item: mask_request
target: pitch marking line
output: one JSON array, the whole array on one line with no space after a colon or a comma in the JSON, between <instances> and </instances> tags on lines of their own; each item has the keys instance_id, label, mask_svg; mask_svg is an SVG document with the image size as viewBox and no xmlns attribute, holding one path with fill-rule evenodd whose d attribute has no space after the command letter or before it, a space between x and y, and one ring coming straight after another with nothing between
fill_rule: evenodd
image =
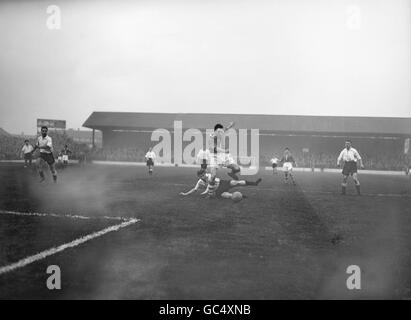
<instances>
[{"instance_id":1,"label":"pitch marking line","mask_svg":"<svg viewBox=\"0 0 411 320\"><path fill-rule=\"evenodd\" d=\"M92 217L79 215L65 214L60 214L62 215L50 213L27 212L23 212L4 210L0 210L0 214L9 215L27 216L48 217L64 218L77 219L82 219L86 220L91 219L100 219L115 220L126 221L130 220L129 218L121 217L100 216Z\"/></svg>"},{"instance_id":2,"label":"pitch marking line","mask_svg":"<svg viewBox=\"0 0 411 320\"><path fill-rule=\"evenodd\" d=\"M116 231L134 224L142 220L132 218L128 219L122 218L124 221L122 223L108 227L99 231L92 233L56 247L51 248L31 256L29 256L18 261L0 268L0 275L7 273L26 266L35 262L45 259L45 258L56 254L70 248L73 248L91 240L102 236L108 233ZM0 213L5 214L29 215L34 216L49 216L66 217L78 219L85 219L90 217L76 216L69 216L71 215L62 216L50 214L39 214L27 213L27 214L16 212L0 211ZM105 217L108 218L113 218L111 217Z\"/></svg>"}]
</instances>

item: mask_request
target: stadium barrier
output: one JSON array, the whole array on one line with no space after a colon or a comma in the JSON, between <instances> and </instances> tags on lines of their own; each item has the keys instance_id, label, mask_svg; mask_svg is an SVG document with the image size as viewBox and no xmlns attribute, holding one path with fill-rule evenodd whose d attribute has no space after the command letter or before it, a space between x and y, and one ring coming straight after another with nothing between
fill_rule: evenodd
<instances>
[{"instance_id":1,"label":"stadium barrier","mask_svg":"<svg viewBox=\"0 0 411 320\"><path fill-rule=\"evenodd\" d=\"M25 161L21 159L17 160L0 160L0 163L24 163ZM78 164L79 162L80 161L73 159L72 161L70 158L69 163L70 164ZM33 158L32 161L33 164L35 164L37 158ZM57 163L57 158L56 160L56 165Z\"/></svg>"},{"instance_id":2,"label":"stadium barrier","mask_svg":"<svg viewBox=\"0 0 411 320\"><path fill-rule=\"evenodd\" d=\"M140 162L118 161L112 161L94 160L90 162L93 164L102 165L127 166L146 166L146 162ZM386 175L406 175L404 171L377 170L361 170L360 168L359 173L363 174ZM155 163L155 166L162 167L172 167L193 168L197 168L200 166L198 164L192 165L185 164L177 165L170 163ZM318 168L314 168L314 172L341 173L342 169L330 168L326 168L322 169ZM292 171L301 172L312 172L312 168L304 167L295 167ZM24 160L0 160L0 163L24 163ZM72 164L78 164L78 160L70 160L69 163ZM263 168L268 171L272 170L272 166L267 166ZM282 167L278 167L278 171L282 171Z\"/></svg>"},{"instance_id":3,"label":"stadium barrier","mask_svg":"<svg viewBox=\"0 0 411 320\"><path fill-rule=\"evenodd\" d=\"M405 175L405 171L401 171L379 170L371 170L359 169L358 172L362 174L367 174L388 175ZM323 168L325 169L318 168L314 168L314 172L318 172L341 173L343 169L331 168ZM295 167L294 166L293 171L306 172L313 172L312 168L302 167ZM272 167L267 166L265 169L266 170L272 171ZM282 167L278 167L278 171L283 171Z\"/></svg>"},{"instance_id":4,"label":"stadium barrier","mask_svg":"<svg viewBox=\"0 0 411 320\"><path fill-rule=\"evenodd\" d=\"M101 161L93 160L92 163L95 164L107 165L128 166L146 166L146 162L137 162L115 161ZM401 171L367 170L359 170L359 172L365 174L388 175L405 175L405 171ZM199 164L191 165L185 164L177 165L170 163L155 163L155 166L162 167L172 167L195 168L199 168ZM329 168L325 168L322 170L319 168L315 168L313 172L320 172L341 173L342 169ZM312 168L304 167L297 167L292 169L293 171L304 172L312 172ZM268 167L264 167L265 170L272 170L272 167L266 166ZM282 171L281 166L277 170Z\"/></svg>"}]
</instances>

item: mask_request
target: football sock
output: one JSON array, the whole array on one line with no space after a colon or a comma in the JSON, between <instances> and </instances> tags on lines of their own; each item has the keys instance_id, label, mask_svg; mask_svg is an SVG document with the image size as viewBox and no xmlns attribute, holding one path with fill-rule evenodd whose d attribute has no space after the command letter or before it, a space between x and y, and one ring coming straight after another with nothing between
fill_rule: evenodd
<instances>
[{"instance_id":1,"label":"football sock","mask_svg":"<svg viewBox=\"0 0 411 320\"><path fill-rule=\"evenodd\" d=\"M257 186L262 180L260 177L258 180L254 182L255 181L247 181L246 179L245 183L246 181L246 185L250 185Z\"/></svg>"}]
</instances>

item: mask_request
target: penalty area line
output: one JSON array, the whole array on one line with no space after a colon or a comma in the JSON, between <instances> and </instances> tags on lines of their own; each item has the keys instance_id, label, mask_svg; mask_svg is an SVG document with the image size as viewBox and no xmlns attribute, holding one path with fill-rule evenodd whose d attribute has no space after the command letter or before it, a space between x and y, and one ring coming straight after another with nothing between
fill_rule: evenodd
<instances>
[{"instance_id":1,"label":"penalty area line","mask_svg":"<svg viewBox=\"0 0 411 320\"><path fill-rule=\"evenodd\" d=\"M5 266L0 268L0 275L7 273L26 266L33 263L44 259L47 257L54 255L63 251L70 248L73 248L91 240L102 236L108 233L120 230L121 229L127 227L140 221L139 219L130 219L128 220L116 225L108 227L99 231L92 233L56 247L54 247L31 256L27 257L16 262Z\"/></svg>"}]
</instances>

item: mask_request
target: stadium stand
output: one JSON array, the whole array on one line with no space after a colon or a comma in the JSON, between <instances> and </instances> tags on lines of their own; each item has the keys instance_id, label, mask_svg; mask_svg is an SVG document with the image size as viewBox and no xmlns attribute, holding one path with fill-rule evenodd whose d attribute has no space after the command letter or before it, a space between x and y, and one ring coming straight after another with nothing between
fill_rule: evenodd
<instances>
[{"instance_id":1,"label":"stadium stand","mask_svg":"<svg viewBox=\"0 0 411 320\"><path fill-rule=\"evenodd\" d=\"M93 159L99 160L122 161L143 161L143 157L148 148L158 142L151 142L151 134L155 129L162 128L173 131L173 121L182 121L183 130L190 128L197 128L203 132L218 122L225 124L235 120L236 128L257 128L260 132L260 165L269 165L269 161L274 155L280 158L285 147L290 148L299 166L303 167L336 168L336 160L344 145L345 139L349 138L353 141L353 145L363 156L365 165L368 169L387 170L403 170L409 163L409 154L404 153L404 141L411 136L411 119L399 118L342 117L258 115L209 114L135 113L107 112L93 112L82 126L95 130L101 131L103 136L103 149L95 150L92 154ZM183 148L190 142L183 141Z\"/></svg>"},{"instance_id":2,"label":"stadium stand","mask_svg":"<svg viewBox=\"0 0 411 320\"><path fill-rule=\"evenodd\" d=\"M21 149L26 138L33 146L36 142L36 136L23 136L11 135L1 128L0 133L0 160L14 160L21 159L20 154ZM85 156L83 155L89 152L87 144L74 142L75 141L63 132L62 133L55 131L50 131L49 134L53 140L53 146L55 155L67 144L69 148L73 153L71 157L73 159L79 159Z\"/></svg>"}]
</instances>

